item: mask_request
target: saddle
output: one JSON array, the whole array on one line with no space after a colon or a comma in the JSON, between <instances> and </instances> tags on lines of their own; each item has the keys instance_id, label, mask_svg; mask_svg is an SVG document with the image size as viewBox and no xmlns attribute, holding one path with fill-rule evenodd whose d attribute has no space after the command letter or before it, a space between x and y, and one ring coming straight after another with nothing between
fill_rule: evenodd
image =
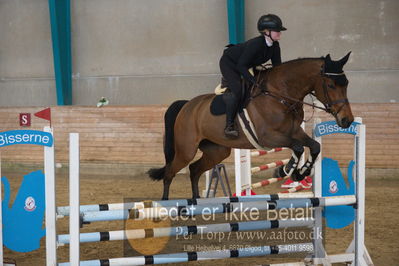
<instances>
[{"instance_id":1,"label":"saddle","mask_svg":"<svg viewBox=\"0 0 399 266\"><path fill-rule=\"evenodd\" d=\"M210 106L210 110L211 114L216 116L223 115L226 113L226 107L225 103L223 99L223 94L219 94L221 95L216 95L212 101ZM247 102L249 101L243 100L239 103L238 112L238 113L243 111L241 110L247 105L243 103ZM245 94L244 92L245 96L247 93L248 95L244 97L249 99L249 93L246 92L248 90L245 90ZM225 91L229 89L227 87L227 89Z\"/></svg>"},{"instance_id":2,"label":"saddle","mask_svg":"<svg viewBox=\"0 0 399 266\"><path fill-rule=\"evenodd\" d=\"M269 149L266 147L262 147L259 143L258 137L256 131L248 113L246 108L251 98L251 91L252 87L250 83L242 79L241 83L243 88L242 90L243 94L241 98L242 99L239 105L237 113L237 118L240 125L245 135L251 144L257 149L264 150ZM227 82L222 76L221 82L215 89L215 93L216 95L212 101L210 107L211 114L216 115L221 115L225 114L226 110L226 106L223 99L223 93L229 90ZM254 72L251 68L249 73L254 74ZM261 71L256 69L255 69L256 72Z\"/></svg>"},{"instance_id":3,"label":"saddle","mask_svg":"<svg viewBox=\"0 0 399 266\"><path fill-rule=\"evenodd\" d=\"M257 136L255 128L248 113L246 109L250 99L250 90L251 86L247 86L245 87L243 100L240 102L239 107L237 114L237 118L240 125L245 135L251 144L257 149L263 150L267 150L269 148L264 147L259 144L258 136ZM223 98L223 94L219 94L221 95L216 95L211 104L210 110L213 115L220 115L225 114L226 108ZM217 88L222 86L219 85ZM228 88L224 90L225 92ZM223 84L223 78L222 81Z\"/></svg>"},{"instance_id":4,"label":"saddle","mask_svg":"<svg viewBox=\"0 0 399 266\"><path fill-rule=\"evenodd\" d=\"M225 114L226 110L226 107L223 98L223 94L227 91L229 91L227 80L225 80L223 76L221 79L221 83L215 88L215 93L216 95L212 101L210 107L211 114L216 115L216 116ZM243 79L242 79L241 83L242 89L242 95L241 100L238 107L238 112L236 113L241 113L246 106L248 105L250 96L251 94L251 87L252 87L250 83ZM249 73L254 74L254 72L251 68Z\"/></svg>"}]
</instances>

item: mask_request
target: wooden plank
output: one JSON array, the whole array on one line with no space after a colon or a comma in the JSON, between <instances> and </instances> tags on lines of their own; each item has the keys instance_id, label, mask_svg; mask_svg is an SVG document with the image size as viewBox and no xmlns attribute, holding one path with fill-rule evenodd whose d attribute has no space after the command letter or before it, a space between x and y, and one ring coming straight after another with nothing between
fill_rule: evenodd
<instances>
[{"instance_id":1,"label":"wooden plank","mask_svg":"<svg viewBox=\"0 0 399 266\"><path fill-rule=\"evenodd\" d=\"M162 151L164 130L163 119L167 106L108 106L101 108L86 106L63 106L52 107L53 123L55 132L57 161L67 161L68 145L68 132L80 132L81 142L82 162L95 162L162 163L164 159ZM385 167L397 167L399 144L399 104L355 104L351 105L354 116L363 116L363 121L367 126L367 166L376 168ZM336 135L323 139L323 156L338 156L340 165L344 165L352 158L353 146L353 137L349 135ZM18 114L23 112L32 113L39 111L44 108L32 107L0 107L0 122L3 130L10 130L19 128ZM42 160L42 149L21 148L9 150L4 150L4 159L15 162L33 162L37 160ZM263 157L253 158L253 162L265 163L290 157L290 151ZM32 116L32 129L41 130L49 122ZM335 120L332 116L323 112L315 112L315 116L319 116L326 120ZM308 119L314 114L312 109L305 106L305 115ZM306 132L310 133L313 119L306 124ZM231 156L224 161L233 162L232 156Z\"/></svg>"}]
</instances>

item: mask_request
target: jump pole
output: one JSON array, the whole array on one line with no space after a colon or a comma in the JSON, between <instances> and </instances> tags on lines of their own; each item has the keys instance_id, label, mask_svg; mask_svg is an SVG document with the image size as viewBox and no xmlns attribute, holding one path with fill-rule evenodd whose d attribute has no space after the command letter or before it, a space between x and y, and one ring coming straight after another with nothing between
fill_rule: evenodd
<instances>
[{"instance_id":1,"label":"jump pole","mask_svg":"<svg viewBox=\"0 0 399 266\"><path fill-rule=\"evenodd\" d=\"M330 206L351 205L356 203L356 198L353 194L346 196L318 197L271 200L264 200L245 202L226 203L222 204L198 205L177 206L169 207L157 207L153 208L118 210L95 212L87 212L82 215L83 222L111 221L133 219L148 219L170 217L187 216L200 215L204 213L211 214L217 214L234 212L238 213L248 211L254 208L260 211L280 209L285 208L289 209L294 208L300 208L321 207Z\"/></svg>"},{"instance_id":2,"label":"jump pole","mask_svg":"<svg viewBox=\"0 0 399 266\"><path fill-rule=\"evenodd\" d=\"M91 265L106 266L139 265L154 264L179 263L193 261L199 261L219 259L236 258L247 257L264 256L274 254L285 254L301 252L305 252L309 253L313 251L312 243L301 243L297 244L268 246L257 246L249 248L240 248L232 250L227 249L211 251L191 252L168 254L161 254L155 255L107 259L101 260L94 260L82 261L81 264L87 266ZM60 263L59 266L68 266L71 264L67 262L65 263ZM147 262L151 260L151 264Z\"/></svg>"},{"instance_id":3,"label":"jump pole","mask_svg":"<svg viewBox=\"0 0 399 266\"><path fill-rule=\"evenodd\" d=\"M366 130L365 125L361 124L358 129L359 130L358 134L355 139L355 151L357 160L356 165L357 180L356 181L356 188L357 206L355 224L355 265L371 265L372 262L364 243L365 223L365 159L366 149L365 151L366 143Z\"/></svg>"},{"instance_id":4,"label":"jump pole","mask_svg":"<svg viewBox=\"0 0 399 266\"><path fill-rule=\"evenodd\" d=\"M54 149L55 143L53 140L53 145L50 147L44 146L44 156L45 184L45 213L46 235L46 266L56 266L57 262L57 247L56 224L56 203L55 168L55 156ZM50 133L53 137L53 130L49 127L45 127L43 131Z\"/></svg>"},{"instance_id":5,"label":"jump pole","mask_svg":"<svg viewBox=\"0 0 399 266\"><path fill-rule=\"evenodd\" d=\"M69 199L70 205L69 229L70 239L70 264L74 266L79 266L80 262L80 183L79 172L80 168L79 161L80 163L79 138L79 133L70 133L69 136L70 140L69 145L69 161L70 165L69 176L69 183L70 195Z\"/></svg>"},{"instance_id":6,"label":"jump pole","mask_svg":"<svg viewBox=\"0 0 399 266\"><path fill-rule=\"evenodd\" d=\"M287 193L267 194L250 196L228 197L204 198L194 199L196 200L190 199L164 200L156 201L145 201L137 202L117 203L104 204L82 205L80 207L80 213L95 212L140 208L163 207L183 206L190 205L199 205L218 204L238 202L250 202L264 200L275 200L291 198L309 198L314 197L313 192L300 192L295 194ZM57 217L62 218L65 216L69 216L70 210L70 206L64 206L60 207L57 207Z\"/></svg>"},{"instance_id":7,"label":"jump pole","mask_svg":"<svg viewBox=\"0 0 399 266\"><path fill-rule=\"evenodd\" d=\"M208 224L184 226L154 228L150 229L138 229L124 230L84 233L80 234L80 242L83 243L96 242L111 241L133 239L139 239L163 237L194 235L202 235L210 233L232 232L262 230L281 228L306 227L313 227L313 221L309 219L302 221L296 221L294 218L289 220L266 220L243 222L222 223L216 224ZM66 234L58 235L58 243L61 245L69 244L71 240L70 235Z\"/></svg>"},{"instance_id":8,"label":"jump pole","mask_svg":"<svg viewBox=\"0 0 399 266\"><path fill-rule=\"evenodd\" d=\"M313 229L313 235L316 236L313 240L314 249L313 262L315 264L322 263L325 265L321 260L326 257L326 252L323 245L322 239L317 238L318 232L322 230L322 212L321 208L316 208L313 212L314 219L315 221ZM315 197L322 197L322 166L321 162L322 152L322 140L321 136L317 137L315 136L316 126L321 123L321 119L316 117L312 132L312 136L320 145L320 153L316 161L315 165L315 169L313 181L313 193Z\"/></svg>"},{"instance_id":9,"label":"jump pole","mask_svg":"<svg viewBox=\"0 0 399 266\"><path fill-rule=\"evenodd\" d=\"M257 157L273 153L289 149L287 148L274 148L270 150L261 150L251 151L251 157Z\"/></svg>"}]
</instances>

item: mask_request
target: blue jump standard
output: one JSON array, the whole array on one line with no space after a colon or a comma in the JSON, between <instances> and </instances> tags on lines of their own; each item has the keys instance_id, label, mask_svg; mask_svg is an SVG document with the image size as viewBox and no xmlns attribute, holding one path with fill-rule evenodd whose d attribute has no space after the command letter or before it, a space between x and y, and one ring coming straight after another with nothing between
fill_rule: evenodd
<instances>
[{"instance_id":1,"label":"blue jump standard","mask_svg":"<svg viewBox=\"0 0 399 266\"><path fill-rule=\"evenodd\" d=\"M271 246L259 246L228 250L219 250L196 252L189 252L169 254L163 254L147 256L141 256L126 258L121 258L98 260L81 261L80 266L92 266L137 265L149 265L153 264L176 263L204 260L223 259L230 258L253 257L275 254L302 253L307 252L305 253L313 252L313 243L302 243L300 244L281 245ZM58 266L70 266L69 262L65 263L59 263Z\"/></svg>"}]
</instances>

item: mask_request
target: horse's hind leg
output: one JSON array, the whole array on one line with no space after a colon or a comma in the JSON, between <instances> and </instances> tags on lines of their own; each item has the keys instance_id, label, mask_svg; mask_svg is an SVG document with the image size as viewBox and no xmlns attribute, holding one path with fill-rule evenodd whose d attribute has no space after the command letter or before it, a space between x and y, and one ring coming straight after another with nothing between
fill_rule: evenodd
<instances>
[{"instance_id":1,"label":"horse's hind leg","mask_svg":"<svg viewBox=\"0 0 399 266\"><path fill-rule=\"evenodd\" d=\"M169 189L173 179L175 177L176 173L189 164L189 163L194 157L198 149L198 145L190 139L186 138L184 139L180 139L180 141L176 140L174 160L170 164L166 166L165 175L163 179L164 188L163 193L162 200L168 200L169 196Z\"/></svg>"},{"instance_id":2,"label":"horse's hind leg","mask_svg":"<svg viewBox=\"0 0 399 266\"><path fill-rule=\"evenodd\" d=\"M205 140L200 143L199 148L203 153L202 157L198 160L190 165L190 176L192 187L192 194L193 198L198 198L200 197L198 184L200 176L206 171L212 168L219 163L229 156L231 152L231 148L225 147L206 140Z\"/></svg>"}]
</instances>

